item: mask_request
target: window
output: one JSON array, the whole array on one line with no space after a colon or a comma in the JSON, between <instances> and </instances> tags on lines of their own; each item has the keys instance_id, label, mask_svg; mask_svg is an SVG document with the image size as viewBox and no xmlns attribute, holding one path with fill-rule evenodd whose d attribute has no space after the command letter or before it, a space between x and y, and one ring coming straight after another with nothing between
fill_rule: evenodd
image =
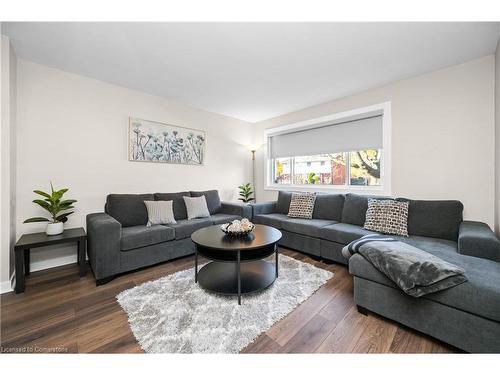
<instances>
[{"instance_id":1,"label":"window","mask_svg":"<svg viewBox=\"0 0 500 375\"><path fill-rule=\"evenodd\" d=\"M279 158L274 160L274 176L273 180L275 184L290 184L292 180L291 177L291 166L292 162L290 158Z\"/></svg>"},{"instance_id":2,"label":"window","mask_svg":"<svg viewBox=\"0 0 500 375\"><path fill-rule=\"evenodd\" d=\"M356 190L362 189L366 191L375 190L378 194L390 193L390 181L385 180L390 174L390 158L389 138L384 136L384 132L390 133L390 102L340 114L266 130L268 145L267 151L268 169L267 188L277 188L287 185L290 189L299 187Z\"/></svg>"},{"instance_id":3,"label":"window","mask_svg":"<svg viewBox=\"0 0 500 375\"><path fill-rule=\"evenodd\" d=\"M381 150L362 150L360 151L350 152L349 155L350 181L350 185L372 186L376 186L380 185L380 174Z\"/></svg>"},{"instance_id":4,"label":"window","mask_svg":"<svg viewBox=\"0 0 500 375\"><path fill-rule=\"evenodd\" d=\"M360 151L325 154L276 159L273 178L274 184L291 184L292 180L294 185L306 185L343 186L347 185L356 186L380 186L380 172L381 150L360 150Z\"/></svg>"}]
</instances>

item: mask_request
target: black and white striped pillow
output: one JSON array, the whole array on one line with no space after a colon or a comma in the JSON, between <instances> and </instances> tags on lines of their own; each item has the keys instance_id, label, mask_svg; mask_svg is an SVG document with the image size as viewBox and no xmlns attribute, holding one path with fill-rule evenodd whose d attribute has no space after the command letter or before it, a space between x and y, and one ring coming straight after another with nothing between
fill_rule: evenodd
<instances>
[{"instance_id":1,"label":"black and white striped pillow","mask_svg":"<svg viewBox=\"0 0 500 375\"><path fill-rule=\"evenodd\" d=\"M399 242L395 239L382 234L369 234L371 235L366 235L359 239L353 241L347 245L342 248L342 254L345 258L349 259L353 255L359 252L359 248L363 245L370 242Z\"/></svg>"},{"instance_id":2,"label":"black and white striped pillow","mask_svg":"<svg viewBox=\"0 0 500 375\"><path fill-rule=\"evenodd\" d=\"M148 212L148 219L147 226L163 224L175 224L177 223L174 217L173 208L173 201L144 201Z\"/></svg>"}]
</instances>

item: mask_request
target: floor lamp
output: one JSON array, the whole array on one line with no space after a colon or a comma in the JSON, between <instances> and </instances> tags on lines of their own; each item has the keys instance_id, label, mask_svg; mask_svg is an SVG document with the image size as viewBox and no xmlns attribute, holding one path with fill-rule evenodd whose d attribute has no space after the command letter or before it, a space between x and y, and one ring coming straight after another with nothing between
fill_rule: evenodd
<instances>
[{"instance_id":1,"label":"floor lamp","mask_svg":"<svg viewBox=\"0 0 500 375\"><path fill-rule=\"evenodd\" d=\"M252 144L248 146L248 148L252 154L252 180L253 194L254 202L256 202L256 194L255 175L255 162L256 158L255 154L259 147L260 146L256 144Z\"/></svg>"}]
</instances>

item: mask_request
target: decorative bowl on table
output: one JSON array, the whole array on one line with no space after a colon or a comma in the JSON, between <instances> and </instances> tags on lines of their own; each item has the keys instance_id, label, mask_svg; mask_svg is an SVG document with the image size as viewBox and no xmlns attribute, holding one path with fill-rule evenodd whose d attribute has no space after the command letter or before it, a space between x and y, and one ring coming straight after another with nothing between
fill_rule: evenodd
<instances>
[{"instance_id":1,"label":"decorative bowl on table","mask_svg":"<svg viewBox=\"0 0 500 375\"><path fill-rule=\"evenodd\" d=\"M254 229L255 225L245 218L241 220L235 220L230 223L221 224L220 228L227 236L236 237L243 237L251 233Z\"/></svg>"}]
</instances>

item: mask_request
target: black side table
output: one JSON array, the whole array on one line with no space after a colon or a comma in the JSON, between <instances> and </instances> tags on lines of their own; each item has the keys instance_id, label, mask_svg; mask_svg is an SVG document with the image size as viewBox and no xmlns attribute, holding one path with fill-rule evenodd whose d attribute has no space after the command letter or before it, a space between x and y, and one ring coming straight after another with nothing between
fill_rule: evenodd
<instances>
[{"instance_id":1,"label":"black side table","mask_svg":"<svg viewBox=\"0 0 500 375\"><path fill-rule=\"evenodd\" d=\"M25 275L30 275L30 249L40 247L64 243L77 242L79 273L80 277L85 276L86 272L86 233L84 228L73 228L65 230L62 234L49 236L44 232L28 234L22 235L15 245L15 274L16 280L15 293L20 293L24 292L25 286Z\"/></svg>"}]
</instances>

